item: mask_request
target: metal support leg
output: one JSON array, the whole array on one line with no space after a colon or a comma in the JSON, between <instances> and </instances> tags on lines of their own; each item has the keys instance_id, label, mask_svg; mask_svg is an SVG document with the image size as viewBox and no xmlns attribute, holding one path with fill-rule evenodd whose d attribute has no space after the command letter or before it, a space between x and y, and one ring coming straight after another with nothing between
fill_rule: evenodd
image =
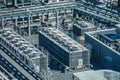
<instances>
[{"instance_id":1,"label":"metal support leg","mask_svg":"<svg viewBox=\"0 0 120 80\"><path fill-rule=\"evenodd\" d=\"M22 35L21 29L22 28L18 27L18 34Z\"/></svg>"},{"instance_id":2,"label":"metal support leg","mask_svg":"<svg viewBox=\"0 0 120 80\"><path fill-rule=\"evenodd\" d=\"M39 30L40 29L42 20L41 19L41 15L39 15L39 22L40 24L38 26L38 32Z\"/></svg>"},{"instance_id":3,"label":"metal support leg","mask_svg":"<svg viewBox=\"0 0 120 80\"><path fill-rule=\"evenodd\" d=\"M17 0L14 0L14 5L17 6Z\"/></svg>"},{"instance_id":4,"label":"metal support leg","mask_svg":"<svg viewBox=\"0 0 120 80\"><path fill-rule=\"evenodd\" d=\"M1 21L2 21L2 28L4 29L5 26L4 19L3 17Z\"/></svg>"},{"instance_id":5,"label":"metal support leg","mask_svg":"<svg viewBox=\"0 0 120 80\"><path fill-rule=\"evenodd\" d=\"M99 23L99 27L101 27L101 23Z\"/></svg>"},{"instance_id":6,"label":"metal support leg","mask_svg":"<svg viewBox=\"0 0 120 80\"><path fill-rule=\"evenodd\" d=\"M94 24L94 18L92 18L92 24Z\"/></svg>"},{"instance_id":7,"label":"metal support leg","mask_svg":"<svg viewBox=\"0 0 120 80\"><path fill-rule=\"evenodd\" d=\"M24 6L24 0L22 0L22 6Z\"/></svg>"},{"instance_id":8,"label":"metal support leg","mask_svg":"<svg viewBox=\"0 0 120 80\"><path fill-rule=\"evenodd\" d=\"M6 0L4 0L4 4L6 8Z\"/></svg>"},{"instance_id":9,"label":"metal support leg","mask_svg":"<svg viewBox=\"0 0 120 80\"><path fill-rule=\"evenodd\" d=\"M31 36L31 32L30 23L30 17L32 16L28 15L28 32L29 36Z\"/></svg>"},{"instance_id":10,"label":"metal support leg","mask_svg":"<svg viewBox=\"0 0 120 80\"><path fill-rule=\"evenodd\" d=\"M32 5L32 0L30 0L30 4Z\"/></svg>"},{"instance_id":11,"label":"metal support leg","mask_svg":"<svg viewBox=\"0 0 120 80\"><path fill-rule=\"evenodd\" d=\"M44 22L44 15L42 13L42 22Z\"/></svg>"},{"instance_id":12,"label":"metal support leg","mask_svg":"<svg viewBox=\"0 0 120 80\"><path fill-rule=\"evenodd\" d=\"M16 31L18 26L17 23L17 17L15 20L14 30Z\"/></svg>"},{"instance_id":13,"label":"metal support leg","mask_svg":"<svg viewBox=\"0 0 120 80\"><path fill-rule=\"evenodd\" d=\"M76 14L76 18L79 18L78 15L79 14Z\"/></svg>"},{"instance_id":14,"label":"metal support leg","mask_svg":"<svg viewBox=\"0 0 120 80\"><path fill-rule=\"evenodd\" d=\"M56 27L58 30L58 11L56 11Z\"/></svg>"},{"instance_id":15,"label":"metal support leg","mask_svg":"<svg viewBox=\"0 0 120 80\"><path fill-rule=\"evenodd\" d=\"M72 8L71 13L72 11L71 15L74 16L74 10Z\"/></svg>"},{"instance_id":16,"label":"metal support leg","mask_svg":"<svg viewBox=\"0 0 120 80\"><path fill-rule=\"evenodd\" d=\"M17 26L17 19L15 19L15 26Z\"/></svg>"}]
</instances>

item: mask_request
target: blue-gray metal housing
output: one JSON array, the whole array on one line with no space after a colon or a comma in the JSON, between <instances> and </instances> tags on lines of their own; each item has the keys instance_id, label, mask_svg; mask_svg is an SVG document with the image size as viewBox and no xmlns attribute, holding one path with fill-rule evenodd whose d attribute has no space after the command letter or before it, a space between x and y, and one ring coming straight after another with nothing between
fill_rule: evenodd
<instances>
[{"instance_id":1,"label":"blue-gray metal housing","mask_svg":"<svg viewBox=\"0 0 120 80\"><path fill-rule=\"evenodd\" d=\"M85 34L85 40L90 46L91 44L91 52L92 50L91 54L91 58L95 63L99 64L101 68L106 69L110 69L115 70L120 72L120 55L119 48L118 48L115 46L117 42L118 45L118 42L114 41L116 42L110 42L110 38L109 40L106 38L100 37L100 32L102 33L109 34L112 32L110 31L115 31L114 29L110 30L112 29L108 30L100 31L93 32L89 33L91 32ZM112 34L114 34L113 32Z\"/></svg>"}]
</instances>

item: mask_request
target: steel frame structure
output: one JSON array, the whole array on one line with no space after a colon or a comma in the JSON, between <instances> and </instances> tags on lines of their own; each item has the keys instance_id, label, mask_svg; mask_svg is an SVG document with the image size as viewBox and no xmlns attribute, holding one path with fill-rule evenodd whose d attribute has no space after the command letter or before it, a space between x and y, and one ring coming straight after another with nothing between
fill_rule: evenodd
<instances>
[{"instance_id":1,"label":"steel frame structure","mask_svg":"<svg viewBox=\"0 0 120 80\"><path fill-rule=\"evenodd\" d=\"M59 19L58 14L62 12L65 13L69 13L70 10L71 14L77 15L76 16L77 18L78 14L84 15L89 17L92 18L93 21L97 20L103 22L108 23L112 25L120 23L119 22L119 17L120 17L119 13L112 11L102 8L100 8L96 6L83 2L62 2L60 3L51 4L40 6L42 5L36 5L38 6L33 5L20 8L12 10L4 10L4 9L0 11L0 20L2 25L1 25L4 29L5 25L5 22L8 20L12 21L13 19L14 21L14 26L19 26L20 28L20 25L17 25L17 23L18 19L23 17L27 17L29 19L26 22L26 27L28 27L28 34L30 37L31 33L31 26L33 22L31 22L31 18L32 16L36 16L41 17L41 18L36 25L38 25L38 31L39 29L39 24L40 26L41 22L44 22L45 15L55 14L56 15L55 17L56 27L58 28Z\"/></svg>"}]
</instances>

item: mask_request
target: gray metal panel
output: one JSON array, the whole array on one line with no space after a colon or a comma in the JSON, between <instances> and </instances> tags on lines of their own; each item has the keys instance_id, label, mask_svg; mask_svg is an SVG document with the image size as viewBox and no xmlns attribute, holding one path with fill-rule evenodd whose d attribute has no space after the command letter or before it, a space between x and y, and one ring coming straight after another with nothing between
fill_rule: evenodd
<instances>
[{"instance_id":1,"label":"gray metal panel","mask_svg":"<svg viewBox=\"0 0 120 80\"><path fill-rule=\"evenodd\" d=\"M119 52L116 51L109 47L105 44L94 37L92 36L88 33L86 33L85 36L85 41L92 45L92 52L91 57L92 55L92 61L93 59L95 63L96 61L98 65L99 64L101 67L102 68L115 70L120 72L120 56Z\"/></svg>"},{"instance_id":2,"label":"gray metal panel","mask_svg":"<svg viewBox=\"0 0 120 80\"><path fill-rule=\"evenodd\" d=\"M74 69L80 67L78 68L82 68L86 66L89 66L90 62L89 64L89 50L84 47L78 43L73 40L69 37L60 31L54 28L42 28L39 33L39 44L45 47L50 53L52 55L55 57L64 64ZM73 48L75 47L78 49L71 50ZM68 48L66 47L70 47ZM71 48L70 50L69 48L70 48ZM71 45L68 45L69 44Z\"/></svg>"}]
</instances>

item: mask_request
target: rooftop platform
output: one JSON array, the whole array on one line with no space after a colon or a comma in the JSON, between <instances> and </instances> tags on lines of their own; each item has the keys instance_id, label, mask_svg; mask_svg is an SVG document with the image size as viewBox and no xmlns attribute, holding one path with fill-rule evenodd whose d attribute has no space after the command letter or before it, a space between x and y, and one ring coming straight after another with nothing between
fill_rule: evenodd
<instances>
[{"instance_id":1,"label":"rooftop platform","mask_svg":"<svg viewBox=\"0 0 120 80\"><path fill-rule=\"evenodd\" d=\"M103 37L107 40L111 42L116 41L120 41L120 33L117 29L115 30L110 30L106 31L108 30L104 31L98 32L98 36L99 35Z\"/></svg>"},{"instance_id":2,"label":"rooftop platform","mask_svg":"<svg viewBox=\"0 0 120 80\"><path fill-rule=\"evenodd\" d=\"M55 43L58 43L56 44L62 47L62 48L69 52L70 50L71 53L74 52L82 51L87 50L87 49L75 41L69 37L67 36L63 33L55 28L42 28L42 30L40 32L45 35L51 39L55 41Z\"/></svg>"},{"instance_id":3,"label":"rooftop platform","mask_svg":"<svg viewBox=\"0 0 120 80\"><path fill-rule=\"evenodd\" d=\"M74 75L76 79L73 80L98 80L96 79L103 80L118 80L120 77L120 73L118 72L117 72L110 70L99 70L95 71L93 70L89 70L91 71L86 71L74 73L72 74Z\"/></svg>"},{"instance_id":4,"label":"rooftop platform","mask_svg":"<svg viewBox=\"0 0 120 80\"><path fill-rule=\"evenodd\" d=\"M90 22L77 19L73 26L73 33L79 36L84 36L84 33L87 32L93 31L97 30L97 27L91 23Z\"/></svg>"},{"instance_id":5,"label":"rooftop platform","mask_svg":"<svg viewBox=\"0 0 120 80\"><path fill-rule=\"evenodd\" d=\"M87 21L83 21L77 20L76 23L77 24L79 28L84 29L95 28L95 26L94 25Z\"/></svg>"}]
</instances>

